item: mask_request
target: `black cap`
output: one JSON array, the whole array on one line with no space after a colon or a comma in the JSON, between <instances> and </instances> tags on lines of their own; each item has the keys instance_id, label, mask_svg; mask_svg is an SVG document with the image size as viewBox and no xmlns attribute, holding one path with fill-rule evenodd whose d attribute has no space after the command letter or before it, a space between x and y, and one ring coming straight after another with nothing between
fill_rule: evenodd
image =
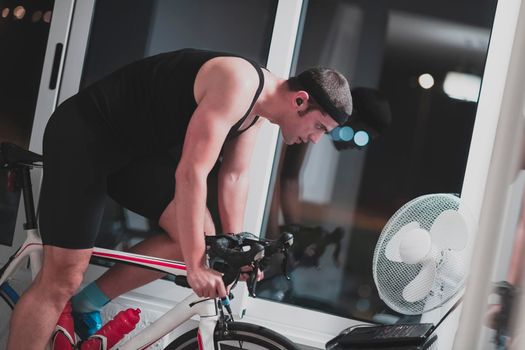
<instances>
[{"instance_id":1,"label":"black cap","mask_svg":"<svg viewBox=\"0 0 525 350\"><path fill-rule=\"evenodd\" d=\"M349 126L356 132L360 130L366 131L370 138L370 142L378 137L388 128L391 123L391 112L389 102L377 90L363 87L356 87L351 90L353 103L353 108L351 117L342 127ZM359 149L364 148L357 145L353 138L349 141L344 141L333 138L333 144L338 151L349 149Z\"/></svg>"},{"instance_id":2,"label":"black cap","mask_svg":"<svg viewBox=\"0 0 525 350\"><path fill-rule=\"evenodd\" d=\"M363 87L356 87L351 90L353 101L353 112L349 124L359 123L363 123L373 129L376 133L381 134L384 130L388 128L391 123L391 115L390 106L387 100L375 89Z\"/></svg>"}]
</instances>

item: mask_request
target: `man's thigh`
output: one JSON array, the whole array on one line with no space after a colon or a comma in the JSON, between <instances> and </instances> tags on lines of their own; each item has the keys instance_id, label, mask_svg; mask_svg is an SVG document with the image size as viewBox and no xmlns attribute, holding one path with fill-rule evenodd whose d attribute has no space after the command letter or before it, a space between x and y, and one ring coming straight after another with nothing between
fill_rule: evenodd
<instances>
[{"instance_id":1,"label":"man's thigh","mask_svg":"<svg viewBox=\"0 0 525 350\"><path fill-rule=\"evenodd\" d=\"M43 144L44 171L39 204L39 222L43 241L45 245L74 249L86 249L92 247L98 231L104 207L106 192L106 177L112 170L126 163L128 159L112 141L106 132L102 129L96 129L85 121L90 118L94 119L98 116L86 117L80 110L74 97L59 106L48 123L45 130Z\"/></svg>"},{"instance_id":2,"label":"man's thigh","mask_svg":"<svg viewBox=\"0 0 525 350\"><path fill-rule=\"evenodd\" d=\"M178 159L167 153L144 156L135 159L128 164L109 176L107 182L107 190L109 195L122 206L156 222L157 222L169 203L173 200L176 188L175 175L175 171L178 164ZM219 224L219 218L217 200L217 178L219 163L212 170L208 177L208 186L207 205L211 214L211 217L216 224Z\"/></svg>"},{"instance_id":3,"label":"man's thigh","mask_svg":"<svg viewBox=\"0 0 525 350\"><path fill-rule=\"evenodd\" d=\"M152 155L144 156L135 159L117 171L109 175L107 181L107 189L109 196L121 205L128 209L157 222L169 202L173 199L175 188L175 172L177 164L176 160L166 154L156 154Z\"/></svg>"}]
</instances>

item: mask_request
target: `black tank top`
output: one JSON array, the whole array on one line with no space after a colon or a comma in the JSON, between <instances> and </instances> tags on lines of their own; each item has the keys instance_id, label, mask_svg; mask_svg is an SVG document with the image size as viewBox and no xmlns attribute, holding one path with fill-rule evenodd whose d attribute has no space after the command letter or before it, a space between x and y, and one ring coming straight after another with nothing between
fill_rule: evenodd
<instances>
[{"instance_id":1,"label":"black tank top","mask_svg":"<svg viewBox=\"0 0 525 350\"><path fill-rule=\"evenodd\" d=\"M196 75L204 63L213 58L223 56L239 56L227 53L188 49L181 50L152 56L130 64L116 71L83 90L77 95L82 103L87 103L96 109L98 115L117 137L122 139L130 149L139 153L181 149L190 119L197 106L193 92ZM251 125L241 131L239 129L253 107L264 85L264 77L261 67L255 62L247 60L253 65L259 76L259 85L248 111L231 129L226 140L234 138L249 128L258 120L257 116Z\"/></svg>"}]
</instances>

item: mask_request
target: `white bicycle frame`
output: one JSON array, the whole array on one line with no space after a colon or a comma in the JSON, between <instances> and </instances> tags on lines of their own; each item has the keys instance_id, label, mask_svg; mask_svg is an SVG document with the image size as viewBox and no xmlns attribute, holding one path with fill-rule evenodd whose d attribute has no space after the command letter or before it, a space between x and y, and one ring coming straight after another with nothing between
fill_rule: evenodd
<instances>
[{"instance_id":1,"label":"white bicycle frame","mask_svg":"<svg viewBox=\"0 0 525 350\"><path fill-rule=\"evenodd\" d=\"M219 317L216 299L200 298L194 292L154 322L139 332L123 344L112 347L111 350L117 349L122 350L140 350L145 349L195 315L200 315L198 335L198 342L200 350L214 350L214 330ZM181 276L186 276L186 265L180 262L135 254L94 247L92 255L107 260L130 263L134 265L151 268L174 275ZM6 281L9 276L13 275L25 258L29 256L32 279L34 279L41 267L43 247L39 233L37 229L26 230L27 238L20 248L9 262L6 269L0 278L0 285Z\"/></svg>"}]
</instances>

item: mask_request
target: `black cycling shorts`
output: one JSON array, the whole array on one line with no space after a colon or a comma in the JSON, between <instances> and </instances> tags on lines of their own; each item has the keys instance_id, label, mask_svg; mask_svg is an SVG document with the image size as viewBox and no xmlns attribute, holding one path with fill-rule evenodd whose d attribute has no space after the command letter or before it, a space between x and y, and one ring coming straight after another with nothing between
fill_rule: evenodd
<instances>
[{"instance_id":1,"label":"black cycling shorts","mask_svg":"<svg viewBox=\"0 0 525 350\"><path fill-rule=\"evenodd\" d=\"M61 104L52 115L45 129L43 144L44 172L39 207L39 221L43 244L75 249L83 249L93 247L99 229L107 194L123 206L147 218L158 221L167 204L173 199L175 188L175 170L179 160L168 152L138 155L129 151L123 142L118 140L99 116L93 117L88 113L97 113L96 109L88 110L79 104L74 97Z\"/></svg>"}]
</instances>

